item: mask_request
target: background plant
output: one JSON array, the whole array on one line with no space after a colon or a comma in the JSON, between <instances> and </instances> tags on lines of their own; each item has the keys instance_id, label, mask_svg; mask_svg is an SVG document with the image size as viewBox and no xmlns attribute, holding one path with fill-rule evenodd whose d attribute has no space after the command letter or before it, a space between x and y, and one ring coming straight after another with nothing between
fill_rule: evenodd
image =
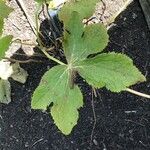
<instances>
[{"instance_id":1,"label":"background plant","mask_svg":"<svg viewBox=\"0 0 150 150\"><path fill-rule=\"evenodd\" d=\"M1 59L0 64L0 70L1 68L0 75L0 102L7 103L11 102L10 101L10 84L8 80L7 80L10 75L12 71L12 68L9 67L9 63L4 63L2 60L2 59L5 55L5 51L7 50L11 43L13 37L10 35L6 36L2 36L3 29L4 25L4 19L8 17L8 16L12 11L12 9L6 5L4 1L0 0L0 11L1 9L0 14L0 61Z\"/></svg>"},{"instance_id":2,"label":"background plant","mask_svg":"<svg viewBox=\"0 0 150 150\"><path fill-rule=\"evenodd\" d=\"M0 0L0 35L0 102L8 104L11 100L11 89L10 82L8 80L9 77L11 77L15 80L22 83L25 83L27 76L27 72L25 71L21 68L20 67L19 63L15 62L17 63L11 64L5 57L5 53L8 49L12 42L13 37L14 36L10 35L3 36L4 22L4 21L9 15L13 10L13 9L6 5L5 1L4 0Z\"/></svg>"}]
</instances>

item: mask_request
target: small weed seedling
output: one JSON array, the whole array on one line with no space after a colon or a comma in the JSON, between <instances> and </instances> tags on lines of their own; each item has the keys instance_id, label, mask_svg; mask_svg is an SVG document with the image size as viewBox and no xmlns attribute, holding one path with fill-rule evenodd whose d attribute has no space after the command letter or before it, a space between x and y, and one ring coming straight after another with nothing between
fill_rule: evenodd
<instances>
[{"instance_id":1,"label":"small weed seedling","mask_svg":"<svg viewBox=\"0 0 150 150\"><path fill-rule=\"evenodd\" d=\"M63 6L58 15L59 19L63 22L63 38L62 42L63 48L67 62L67 64L53 58L53 60L60 64L47 71L42 78L40 84L35 91L32 98L32 108L46 110L49 105L53 103L50 112L57 127L66 135L70 134L73 127L77 124L78 116L78 109L83 106L83 97L79 87L75 85L73 80L76 74L77 73L85 79L88 84L95 88L100 88L105 87L109 90L113 92L120 92L124 90L128 87L138 82L142 82L146 80L145 78L133 64L132 60L123 54L113 52L107 53L103 53L99 54L94 57L90 58L88 56L95 53L100 52L107 46L109 37L108 36L106 28L100 24L83 25L83 19L89 18L92 14L94 10L95 5L99 0L71 0ZM47 55L50 59L52 57Z\"/></svg>"},{"instance_id":2,"label":"small weed seedling","mask_svg":"<svg viewBox=\"0 0 150 150\"><path fill-rule=\"evenodd\" d=\"M100 0L69 0L61 9L58 14L58 18L63 24L63 30L62 45L67 62L67 64L49 55L48 53L40 42L38 31L33 31L37 36L39 42L39 46L42 52L50 59L60 64L47 71L43 76L39 85L35 91L33 95L31 105L33 109L39 109L46 110L49 105L53 104L51 108L50 107L50 112L57 127L66 135L70 134L73 128L77 123L79 115L77 110L83 106L83 97L79 87L74 83L74 79L77 73L86 80L86 82L94 88L100 88L105 87L109 90L113 92L120 92L125 90L130 92L134 92L130 89L126 89L130 86L139 82L142 82L146 80L145 78L133 64L132 60L130 58L123 54L112 52L106 53L102 53L103 49L107 46L109 39L106 28L101 24L95 24L85 25L83 22L84 19L88 19L92 14L94 10L95 5ZM12 75L12 70L16 67L9 66L7 69L7 75L0 71L0 102L6 103L10 103L10 84L7 79ZM0 0L0 11L0 21L0 36L2 36L2 32L3 28L4 20L12 10L12 9L7 6L3 0ZM5 52L8 48L12 40L12 36L9 35L4 37L0 37L0 59L3 59L5 55ZM41 4L46 2L44 0L34 0ZM87 57L92 54L101 52L101 53L92 57ZM35 30L34 26L31 27Z\"/></svg>"}]
</instances>

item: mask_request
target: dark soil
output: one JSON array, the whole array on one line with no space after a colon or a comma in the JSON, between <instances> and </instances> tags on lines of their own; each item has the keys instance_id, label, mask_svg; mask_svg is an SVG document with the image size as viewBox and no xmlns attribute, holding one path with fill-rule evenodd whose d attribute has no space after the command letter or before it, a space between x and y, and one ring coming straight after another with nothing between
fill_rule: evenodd
<instances>
[{"instance_id":1,"label":"dark soil","mask_svg":"<svg viewBox=\"0 0 150 150\"><path fill-rule=\"evenodd\" d=\"M12 90L12 102L8 105L4 105L0 104L0 150L149 150L150 148L150 108L150 101L146 99L124 92L118 94L109 92L105 89L99 90L99 96L94 99L94 104L96 116L96 125L94 131L92 142L91 145L91 134L94 122L91 102L92 96L92 91L90 87L80 79L78 81L84 95L84 107L80 111L80 118L77 125L69 136L65 136L57 129L48 113L46 112L31 110L30 106L31 100L31 95L39 83L41 77L48 68L50 66L52 66L52 62L48 62L46 59L42 59L44 63L31 63L22 65L23 68L28 71L29 75L27 82L23 85L17 82L11 80ZM117 18L115 23L116 25L109 30L110 40L109 46L105 49L111 51L122 52L128 55L133 59L135 64L147 77L147 82L134 86L133 89L150 94L150 33L147 26L141 9L138 2L134 2Z\"/></svg>"}]
</instances>

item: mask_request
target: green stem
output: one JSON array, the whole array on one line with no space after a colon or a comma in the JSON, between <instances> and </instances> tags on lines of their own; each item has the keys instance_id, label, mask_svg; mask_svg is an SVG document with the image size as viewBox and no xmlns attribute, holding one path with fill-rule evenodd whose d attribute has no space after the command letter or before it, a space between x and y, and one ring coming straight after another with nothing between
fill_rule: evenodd
<instances>
[{"instance_id":1,"label":"green stem","mask_svg":"<svg viewBox=\"0 0 150 150\"><path fill-rule=\"evenodd\" d=\"M43 47L42 49L40 48L43 53L48 57L46 58L50 58L49 59L54 61L61 65L66 65L66 64L59 60L55 58L48 54L48 52L46 52L46 49L45 51Z\"/></svg>"},{"instance_id":2,"label":"green stem","mask_svg":"<svg viewBox=\"0 0 150 150\"><path fill-rule=\"evenodd\" d=\"M38 8L35 15L36 19L35 17L36 21L36 30L37 38L39 45L40 50L44 53L47 57L48 58L51 60L52 60L61 65L66 65L66 64L59 60L49 55L47 51L45 49L42 44L42 42L39 35L39 31L38 18L38 10L39 10Z\"/></svg>"}]
</instances>

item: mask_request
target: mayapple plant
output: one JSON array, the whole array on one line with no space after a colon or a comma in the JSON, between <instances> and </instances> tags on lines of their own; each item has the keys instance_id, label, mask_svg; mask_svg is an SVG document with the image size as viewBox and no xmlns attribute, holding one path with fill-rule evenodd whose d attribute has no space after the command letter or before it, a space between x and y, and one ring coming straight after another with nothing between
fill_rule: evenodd
<instances>
[{"instance_id":1,"label":"mayapple plant","mask_svg":"<svg viewBox=\"0 0 150 150\"><path fill-rule=\"evenodd\" d=\"M40 83L33 95L31 104L33 109L39 109L46 110L49 105L53 104L50 110L51 115L57 127L66 135L70 134L73 128L77 123L79 116L78 109L83 106L83 98L82 94L78 85L74 84L74 79L77 73L83 78L85 79L88 84L95 88L100 88L105 87L109 90L113 92L120 92L124 90L128 87L136 83L145 81L145 78L133 64L133 62L130 58L123 54L112 52L106 53L102 53L103 49L107 46L109 39L106 28L101 24L95 24L85 25L82 20L89 18L92 14L94 10L95 5L100 0L70 0L63 6L58 14L59 20L63 22L63 37L62 44L64 52L67 62L66 64L62 62L58 61L59 65L55 66L51 69L46 72L42 78ZM87 57L91 54L99 53L97 52L102 52L94 57Z\"/></svg>"}]
</instances>

